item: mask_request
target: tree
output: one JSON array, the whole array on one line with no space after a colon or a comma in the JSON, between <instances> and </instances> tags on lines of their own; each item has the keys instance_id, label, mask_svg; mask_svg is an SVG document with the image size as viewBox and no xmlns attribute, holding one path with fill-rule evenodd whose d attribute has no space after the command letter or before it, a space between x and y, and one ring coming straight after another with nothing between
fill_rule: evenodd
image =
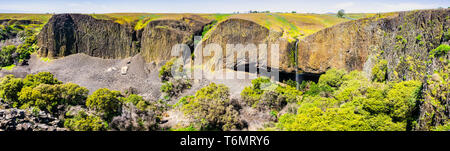
<instances>
[{"instance_id":1,"label":"tree","mask_svg":"<svg viewBox=\"0 0 450 151\"><path fill-rule=\"evenodd\" d=\"M121 95L119 91L112 91L106 88L101 88L96 91L86 99L86 106L90 109L91 109L97 112L99 114L104 116L102 117L108 121L109 121L113 118L112 117L120 113L122 102L118 99Z\"/></svg>"},{"instance_id":2,"label":"tree","mask_svg":"<svg viewBox=\"0 0 450 151\"><path fill-rule=\"evenodd\" d=\"M338 17L343 18L344 18L345 12L345 10L341 9L340 9L337 14Z\"/></svg>"}]
</instances>

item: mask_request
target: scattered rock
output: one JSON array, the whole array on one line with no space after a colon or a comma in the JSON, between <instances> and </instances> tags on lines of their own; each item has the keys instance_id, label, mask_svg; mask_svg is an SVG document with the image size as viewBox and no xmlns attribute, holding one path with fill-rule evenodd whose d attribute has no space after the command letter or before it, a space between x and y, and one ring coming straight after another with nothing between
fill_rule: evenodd
<instances>
[{"instance_id":1,"label":"scattered rock","mask_svg":"<svg viewBox=\"0 0 450 151\"><path fill-rule=\"evenodd\" d=\"M0 112L0 131L64 131L67 129L63 128L63 122L47 113L43 112L36 113L29 109L28 110L14 109L2 109Z\"/></svg>"},{"instance_id":2,"label":"scattered rock","mask_svg":"<svg viewBox=\"0 0 450 151\"><path fill-rule=\"evenodd\" d=\"M435 73L432 75L432 80L438 82L442 80L441 76L439 74Z\"/></svg>"},{"instance_id":3,"label":"scattered rock","mask_svg":"<svg viewBox=\"0 0 450 151\"><path fill-rule=\"evenodd\" d=\"M121 68L121 73L122 75L126 75L128 70L128 66L125 66Z\"/></svg>"}]
</instances>

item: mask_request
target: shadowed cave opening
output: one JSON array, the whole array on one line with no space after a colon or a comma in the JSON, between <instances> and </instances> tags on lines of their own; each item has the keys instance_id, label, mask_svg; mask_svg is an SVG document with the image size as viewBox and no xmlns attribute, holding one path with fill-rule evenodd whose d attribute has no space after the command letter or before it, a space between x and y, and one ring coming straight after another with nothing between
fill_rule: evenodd
<instances>
[{"instance_id":1,"label":"shadowed cave opening","mask_svg":"<svg viewBox=\"0 0 450 151\"><path fill-rule=\"evenodd\" d=\"M270 67L257 67L256 74L260 75L261 72L270 72L273 70L279 70L279 81L277 82L284 82L289 80L296 81L296 76L295 71L293 72L289 72L282 70L277 69L273 69ZM312 73L302 72L304 73L300 73L297 75L299 80L298 83L300 84L304 81L312 81L316 83L318 82L320 77L323 73ZM251 73L255 74L255 71L250 72L250 65L255 66L254 62L253 64L235 65L233 69L235 71L244 67L241 66L244 66L245 68L245 72Z\"/></svg>"}]
</instances>

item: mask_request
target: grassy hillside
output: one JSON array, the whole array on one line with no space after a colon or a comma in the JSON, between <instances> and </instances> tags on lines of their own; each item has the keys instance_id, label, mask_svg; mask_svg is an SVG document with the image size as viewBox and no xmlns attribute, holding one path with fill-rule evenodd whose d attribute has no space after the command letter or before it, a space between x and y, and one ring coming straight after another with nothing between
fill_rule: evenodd
<instances>
[{"instance_id":1,"label":"grassy hillside","mask_svg":"<svg viewBox=\"0 0 450 151\"><path fill-rule=\"evenodd\" d=\"M250 20L262 25L272 30L284 32L284 36L288 38L301 37L307 36L320 30L350 20L374 16L377 14L348 14L346 18L340 18L332 14L309 14L287 13L263 13L241 14L193 14L155 13L112 13L108 14L88 14L91 16L98 19L110 20L122 24L130 24L137 30L141 29L146 26L147 23L154 20L190 18L199 19L206 21L217 21L214 23L219 23L229 18L236 18ZM53 14L0 14L0 19L7 19L30 20L39 21L45 24Z\"/></svg>"}]
</instances>

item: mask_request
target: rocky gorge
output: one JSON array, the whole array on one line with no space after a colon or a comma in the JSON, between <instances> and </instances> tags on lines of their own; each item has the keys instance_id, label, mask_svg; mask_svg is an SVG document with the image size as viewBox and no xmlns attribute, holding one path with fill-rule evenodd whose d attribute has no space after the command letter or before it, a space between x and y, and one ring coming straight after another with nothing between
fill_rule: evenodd
<instances>
[{"instance_id":1,"label":"rocky gorge","mask_svg":"<svg viewBox=\"0 0 450 151\"><path fill-rule=\"evenodd\" d=\"M216 71L212 66L223 63L223 68L234 70L239 66L254 65L258 68L276 68L284 73L282 79L295 79L295 73L316 76L324 73L330 69L336 69L364 71L366 78L373 80L398 82L402 81L415 80L422 82L421 97L414 116L418 119L414 130L428 130L435 126L445 124L450 117L449 65L450 53L433 53L438 46L450 43L450 9L434 9L380 14L370 17L340 23L320 30L310 35L299 37L293 37L284 31L277 31L255 21L238 18L227 18L216 23L211 19L195 15L173 19L161 19L151 20L141 29L136 29L132 24L123 24L108 20L98 19L89 15L75 14L61 14L53 15L37 36L37 56L32 56L30 66L12 72L16 75L51 70L60 80L82 84L92 91L102 87L109 87L121 90L137 86L137 93L151 99L165 97L154 87L160 87L165 83L150 81L158 79L156 71L165 63L171 60L172 45L185 43L191 50L192 59L203 59L202 63L212 72ZM26 110L12 109L0 109L0 129L9 130L64 130L60 122L55 118L39 113L35 115ZM231 61L227 59L236 55L227 53L226 49L227 44L244 44L267 45L278 44L280 60L278 65L263 62L275 54L264 54L255 60L247 59L246 54L260 54L257 49L239 49L235 51L238 57ZM223 56L205 56L195 48L197 42L203 47L209 44L218 44L222 49ZM133 119L132 125L139 125L138 114L123 110L123 116L115 120L122 126L116 129L129 129L125 120ZM54 59L57 64L52 66L39 61L38 57ZM191 95L207 82L198 82L193 89L186 92ZM233 100L237 98L244 86L238 86L233 90ZM58 59L75 60L79 67ZM69 67L76 71L58 71ZM151 86L132 79L150 82ZM67 75L76 75L78 71L83 72L75 78ZM258 113L245 113L254 116L263 116ZM240 81L224 81L230 85ZM242 111L257 112L245 107ZM264 114L263 120L272 116ZM194 38L199 36L203 38L198 41ZM140 113L140 117L151 113ZM247 81L239 84L248 84L251 82ZM93 83L98 85L88 87ZM181 99L176 96L173 100ZM95 73L88 72L95 69ZM205 30L208 25L211 29ZM82 81L87 78L91 81ZM317 81L318 77L312 78Z\"/></svg>"}]
</instances>

